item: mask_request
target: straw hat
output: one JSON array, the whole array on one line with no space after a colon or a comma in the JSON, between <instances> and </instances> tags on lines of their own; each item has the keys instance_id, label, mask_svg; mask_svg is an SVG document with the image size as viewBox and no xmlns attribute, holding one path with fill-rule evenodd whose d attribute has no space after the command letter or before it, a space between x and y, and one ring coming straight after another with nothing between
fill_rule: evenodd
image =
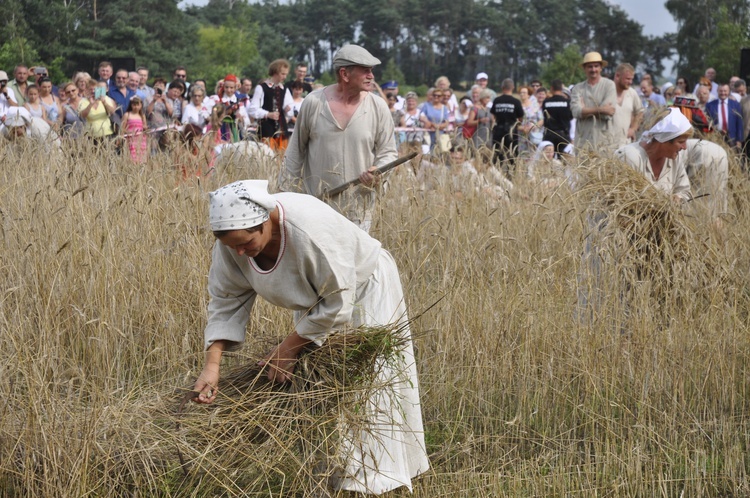
<instances>
[{"instance_id":1,"label":"straw hat","mask_svg":"<svg viewBox=\"0 0 750 498\"><path fill-rule=\"evenodd\" d=\"M584 66L589 63L597 63L595 62L601 63L602 67L603 68L607 67L608 63L607 61L603 60L601 54L597 52L590 52L585 54L583 59L582 66Z\"/></svg>"}]
</instances>

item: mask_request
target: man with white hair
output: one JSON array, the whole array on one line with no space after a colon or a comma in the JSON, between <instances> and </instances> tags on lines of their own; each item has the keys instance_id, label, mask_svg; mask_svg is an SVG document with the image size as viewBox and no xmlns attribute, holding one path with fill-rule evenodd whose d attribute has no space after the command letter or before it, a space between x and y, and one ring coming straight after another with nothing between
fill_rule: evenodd
<instances>
[{"instance_id":1,"label":"man with white hair","mask_svg":"<svg viewBox=\"0 0 750 498\"><path fill-rule=\"evenodd\" d=\"M285 156L285 163L280 172L279 185L282 190L306 193L318 197L326 197L325 192L349 181L359 179L363 185L351 188L326 200L337 210L368 233L370 229L375 201L375 192L371 187L378 183L378 177L373 174L374 170L395 160L398 155L395 143L393 119L385 101L372 93L374 76L371 69L381 62L362 47L355 45L345 45L334 55L333 64L337 82L320 90L314 91L304 99Z\"/></svg>"},{"instance_id":2,"label":"man with white hair","mask_svg":"<svg viewBox=\"0 0 750 498\"><path fill-rule=\"evenodd\" d=\"M713 67L708 67L703 75L710 81L711 85L709 90L710 100L718 99L718 85L715 81L716 75L716 71ZM695 85L693 92L696 96L700 85L700 82Z\"/></svg>"}]
</instances>

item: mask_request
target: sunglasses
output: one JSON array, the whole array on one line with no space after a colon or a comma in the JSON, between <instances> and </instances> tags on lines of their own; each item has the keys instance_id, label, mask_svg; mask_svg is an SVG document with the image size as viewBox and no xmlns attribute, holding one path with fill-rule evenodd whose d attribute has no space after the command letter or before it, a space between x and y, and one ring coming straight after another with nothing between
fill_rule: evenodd
<instances>
[{"instance_id":1,"label":"sunglasses","mask_svg":"<svg viewBox=\"0 0 750 498\"><path fill-rule=\"evenodd\" d=\"M180 78L186 78L186 74L175 74L175 77Z\"/></svg>"}]
</instances>

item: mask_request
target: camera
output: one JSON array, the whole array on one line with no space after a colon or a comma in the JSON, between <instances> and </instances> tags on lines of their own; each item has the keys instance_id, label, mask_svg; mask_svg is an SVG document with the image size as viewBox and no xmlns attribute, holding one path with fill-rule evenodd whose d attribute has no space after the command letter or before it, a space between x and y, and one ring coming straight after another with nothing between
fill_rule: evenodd
<instances>
[{"instance_id":1,"label":"camera","mask_svg":"<svg viewBox=\"0 0 750 498\"><path fill-rule=\"evenodd\" d=\"M156 90L156 94L161 96L163 94L163 90L161 88L157 88Z\"/></svg>"},{"instance_id":2,"label":"camera","mask_svg":"<svg viewBox=\"0 0 750 498\"><path fill-rule=\"evenodd\" d=\"M36 67L34 71L35 75L39 76L40 77L46 77L48 76L47 69L44 67Z\"/></svg>"}]
</instances>

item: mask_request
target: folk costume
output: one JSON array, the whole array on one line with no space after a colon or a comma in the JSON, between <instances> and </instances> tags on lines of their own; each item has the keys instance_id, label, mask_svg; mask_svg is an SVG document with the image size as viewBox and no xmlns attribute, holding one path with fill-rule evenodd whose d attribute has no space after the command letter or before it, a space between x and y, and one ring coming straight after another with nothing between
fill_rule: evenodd
<instances>
[{"instance_id":1,"label":"folk costume","mask_svg":"<svg viewBox=\"0 0 750 498\"><path fill-rule=\"evenodd\" d=\"M395 364L387 363L379 374L392 385L378 391L367 403L369 426L359 430L347 429L341 449L346 466L331 484L335 488L364 493L379 494L403 486L411 487L411 479L429 469L424 439L416 369L399 275L393 258L379 243L320 200L310 196L292 193L267 194L267 181L251 180L236 182L211 193L210 222L212 230L231 230L256 226L268 219L273 210L278 209L281 241L278 258L272 268L265 270L259 267L253 258L238 253L217 240L214 247L208 285L210 298L205 336L205 348L217 340L231 341L230 349L236 349L244 342L249 316L256 297L261 296L274 305L293 310L296 333L320 346L332 332L351 326L400 324L408 344Z\"/></svg>"},{"instance_id":2,"label":"folk costume","mask_svg":"<svg viewBox=\"0 0 750 498\"><path fill-rule=\"evenodd\" d=\"M282 83L275 84L269 79L256 86L251 103L251 114L258 122L258 136L275 150L282 150L286 149L289 137L289 133L285 109L289 106L290 110L294 104L292 96ZM272 112L279 112L279 120L274 120L266 117Z\"/></svg>"}]
</instances>

